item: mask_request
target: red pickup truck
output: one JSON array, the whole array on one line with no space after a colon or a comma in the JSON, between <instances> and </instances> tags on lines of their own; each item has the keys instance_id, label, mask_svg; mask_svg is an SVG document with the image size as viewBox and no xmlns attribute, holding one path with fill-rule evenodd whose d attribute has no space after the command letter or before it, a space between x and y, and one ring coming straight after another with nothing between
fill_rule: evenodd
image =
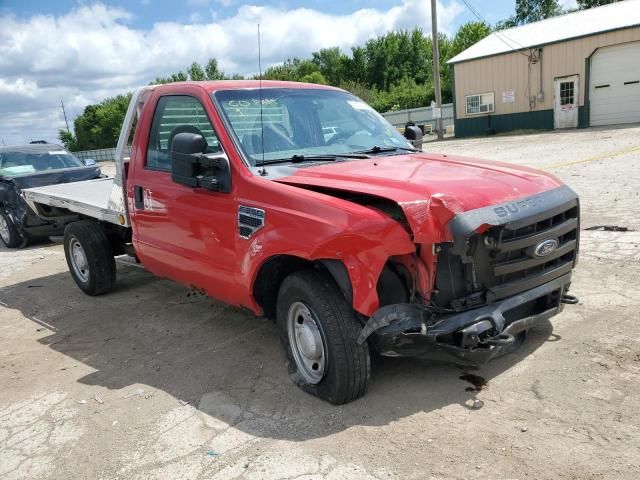
<instances>
[{"instance_id":1,"label":"red pickup truck","mask_svg":"<svg viewBox=\"0 0 640 480\"><path fill-rule=\"evenodd\" d=\"M64 248L71 275L80 288L91 296L107 292L116 279L115 255L131 254L152 273L200 289L210 296L276 320L292 380L306 391L339 405L364 395L370 372L370 350L389 356L427 356L465 364L480 364L519 346L529 328L559 313L565 303L577 302L567 293L578 253L579 203L576 194L552 175L525 167L424 152L412 146L421 139L415 128L406 129L410 142L360 99L333 87L288 82L220 81L176 83L142 88L133 95L118 144L115 177L25 190L22 194L33 209L46 220L73 213L81 219L66 226ZM129 138L132 142L130 158L124 155Z\"/></svg>"}]
</instances>

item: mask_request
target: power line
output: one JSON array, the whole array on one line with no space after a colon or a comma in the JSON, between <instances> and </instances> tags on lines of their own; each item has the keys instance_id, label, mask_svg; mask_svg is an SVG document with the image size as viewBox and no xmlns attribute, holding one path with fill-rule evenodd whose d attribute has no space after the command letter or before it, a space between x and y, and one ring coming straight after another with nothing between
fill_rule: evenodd
<instances>
[{"instance_id":1,"label":"power line","mask_svg":"<svg viewBox=\"0 0 640 480\"><path fill-rule=\"evenodd\" d=\"M498 39L504 43L511 50L515 50L519 53L529 58L530 58L530 55L523 52L517 51L516 47L512 44L514 44L522 49L526 49L526 47L507 35L500 31L496 31L492 33L494 33ZM486 24L490 25L490 23L470 4L468 0L462 0L465 5L477 19ZM511 45L508 41L512 42Z\"/></svg>"}]
</instances>

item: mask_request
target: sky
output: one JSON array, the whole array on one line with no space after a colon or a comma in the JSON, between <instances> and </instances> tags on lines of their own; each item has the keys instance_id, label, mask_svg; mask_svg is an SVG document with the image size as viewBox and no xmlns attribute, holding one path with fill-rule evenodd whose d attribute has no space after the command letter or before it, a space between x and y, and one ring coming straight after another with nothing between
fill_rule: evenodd
<instances>
[{"instance_id":1,"label":"sky","mask_svg":"<svg viewBox=\"0 0 640 480\"><path fill-rule=\"evenodd\" d=\"M248 2L237 0L101 0L0 0L0 144L17 144L39 139L56 142L58 129L66 127L59 102L64 102L70 124L88 105L147 84L157 77L183 70L194 61L204 64L210 56L217 58L221 69L228 73L254 74L257 70L257 23L261 25L263 68L293 57L306 57L321 48L338 46L347 52L354 46L390 31L418 27L430 32L430 2L426 0L255 0ZM461 0L438 0L438 29L452 35L462 23L476 19ZM466 0L491 24L513 14L515 0ZM575 0L561 0L563 6L575 6Z\"/></svg>"}]
</instances>

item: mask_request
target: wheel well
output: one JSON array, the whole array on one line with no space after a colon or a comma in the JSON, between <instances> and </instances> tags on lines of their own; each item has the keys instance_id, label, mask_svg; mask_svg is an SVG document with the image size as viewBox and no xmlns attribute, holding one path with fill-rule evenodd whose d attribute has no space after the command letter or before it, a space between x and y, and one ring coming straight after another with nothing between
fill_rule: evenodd
<instances>
[{"instance_id":1,"label":"wheel well","mask_svg":"<svg viewBox=\"0 0 640 480\"><path fill-rule=\"evenodd\" d=\"M336 282L350 305L352 304L352 288L346 268L340 260L326 259L313 261L290 255L277 255L269 259L260 267L253 286L253 296L262 309L266 317L275 319L277 298L280 287L285 278L297 271L312 269L319 269L328 272Z\"/></svg>"},{"instance_id":2,"label":"wheel well","mask_svg":"<svg viewBox=\"0 0 640 480\"><path fill-rule=\"evenodd\" d=\"M69 223L67 227L73 223L80 221L89 221L98 225L103 229L112 248L113 254L116 256L124 254L130 254L130 251L134 251L130 247L132 240L132 230L128 227L124 227L100 220L91 217L79 216L79 219L74 222Z\"/></svg>"},{"instance_id":3,"label":"wheel well","mask_svg":"<svg viewBox=\"0 0 640 480\"><path fill-rule=\"evenodd\" d=\"M132 232L131 228L121 226L105 222L101 222L107 234L115 255L129 254L132 249L130 247L132 240Z\"/></svg>"},{"instance_id":4,"label":"wheel well","mask_svg":"<svg viewBox=\"0 0 640 480\"><path fill-rule=\"evenodd\" d=\"M394 304L405 303L409 301L411 294L410 273L402 265L389 261L385 265L378 279L376 287L380 307Z\"/></svg>"}]
</instances>

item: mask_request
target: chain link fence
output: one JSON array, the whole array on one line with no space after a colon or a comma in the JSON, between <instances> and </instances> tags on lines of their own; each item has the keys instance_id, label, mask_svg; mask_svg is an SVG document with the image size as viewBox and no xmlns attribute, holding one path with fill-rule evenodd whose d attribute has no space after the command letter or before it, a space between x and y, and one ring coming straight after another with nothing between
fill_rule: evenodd
<instances>
[{"instance_id":1,"label":"chain link fence","mask_svg":"<svg viewBox=\"0 0 640 480\"><path fill-rule=\"evenodd\" d=\"M436 128L436 119L433 118L432 107L417 108L388 112L381 115L395 127L399 128L403 128L407 122L411 121L418 125L425 125L424 132L435 132ZM453 107L453 103L442 104L442 120L443 128L446 133L452 133L454 124Z\"/></svg>"},{"instance_id":2,"label":"chain link fence","mask_svg":"<svg viewBox=\"0 0 640 480\"><path fill-rule=\"evenodd\" d=\"M80 151L72 152L75 156L82 160L91 159L95 160L97 162L101 162L114 161L116 149L114 148L108 148L106 149L101 149ZM131 147L127 146L125 152L125 156L130 156L130 148Z\"/></svg>"}]
</instances>

